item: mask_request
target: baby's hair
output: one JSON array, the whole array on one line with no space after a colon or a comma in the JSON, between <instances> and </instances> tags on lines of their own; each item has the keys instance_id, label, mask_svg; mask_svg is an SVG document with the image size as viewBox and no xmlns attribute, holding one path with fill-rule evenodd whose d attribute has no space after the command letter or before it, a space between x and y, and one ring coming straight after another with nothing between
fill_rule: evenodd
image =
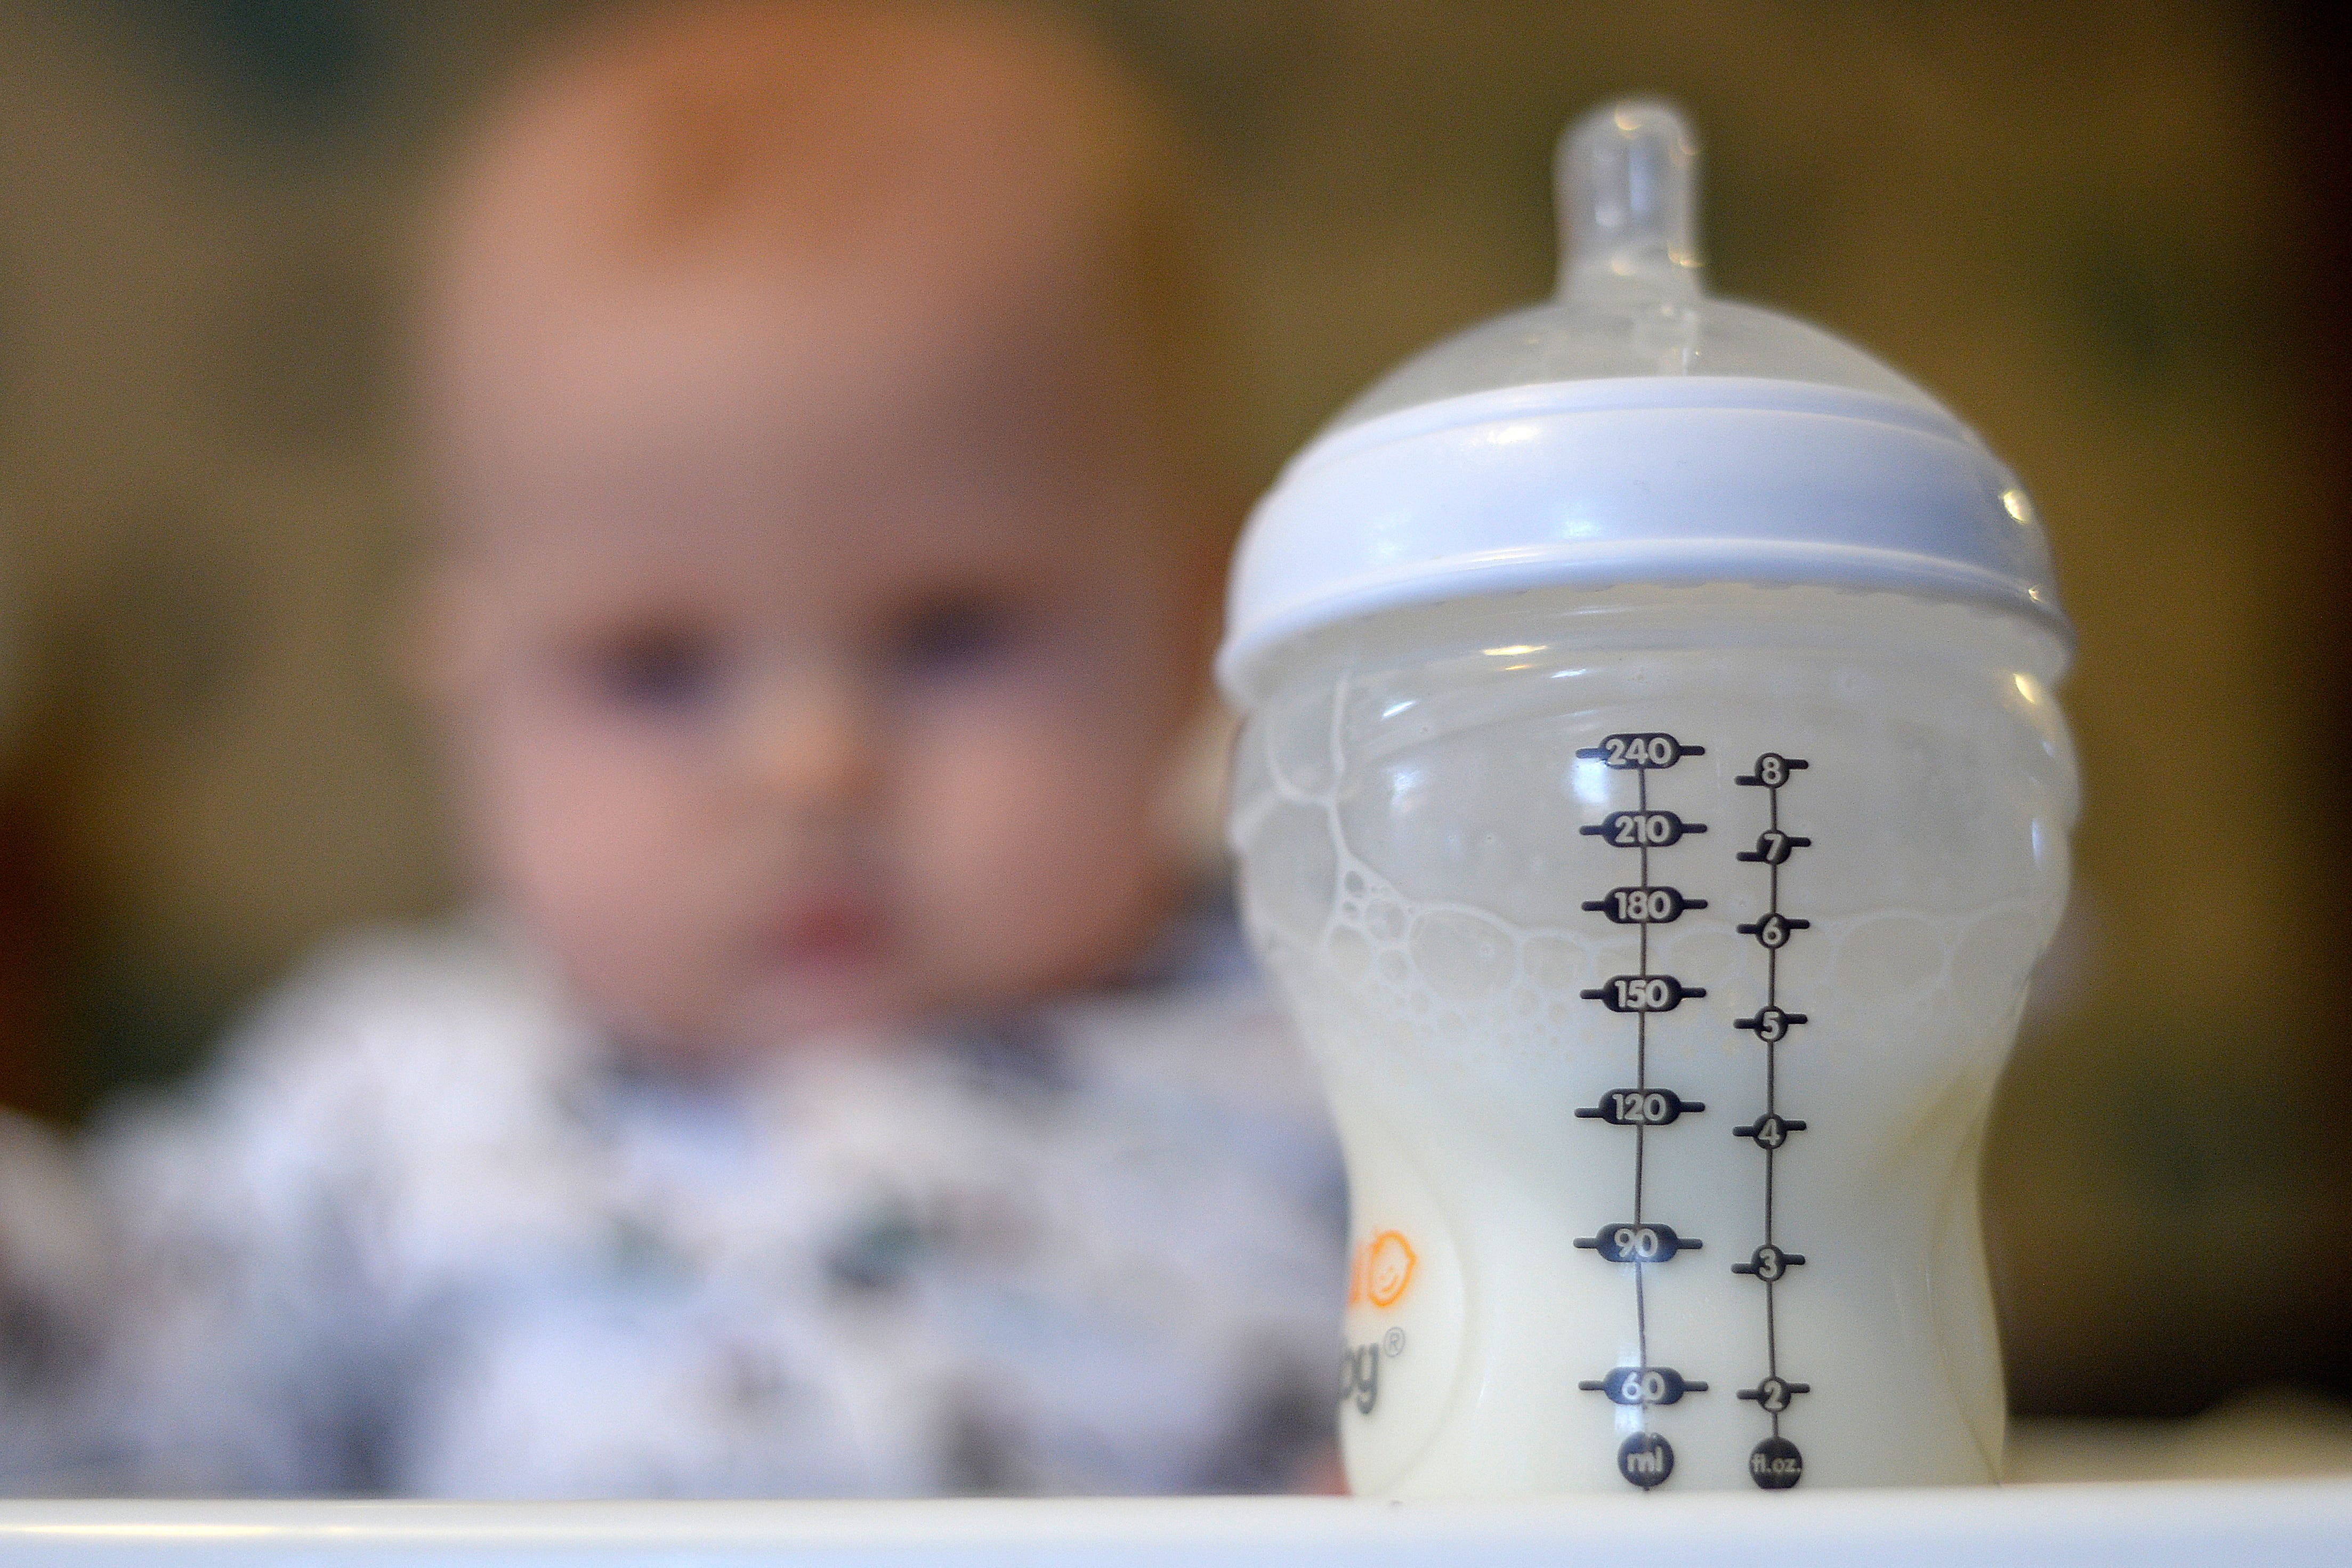
<instances>
[{"instance_id":1,"label":"baby's hair","mask_svg":"<svg viewBox=\"0 0 2352 1568\"><path fill-rule=\"evenodd\" d=\"M1025 218L1061 242L1129 340L1178 458L1209 493L1228 492L1234 468L1231 351L1203 187L1176 115L1097 43L1047 11L942 0L683 0L612 12L548 55L493 107L448 193L436 281L447 289L468 255L499 246L563 254L567 265L618 271L671 268L715 257L856 264L874 234L911 234L915 246L953 248L993 219Z\"/></svg>"}]
</instances>

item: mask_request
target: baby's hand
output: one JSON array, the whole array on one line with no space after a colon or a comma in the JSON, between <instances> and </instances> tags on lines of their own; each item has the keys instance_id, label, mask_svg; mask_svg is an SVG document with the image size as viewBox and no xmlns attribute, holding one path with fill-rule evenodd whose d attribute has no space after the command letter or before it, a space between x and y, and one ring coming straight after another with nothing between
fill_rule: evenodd
<instances>
[{"instance_id":1,"label":"baby's hand","mask_svg":"<svg viewBox=\"0 0 2352 1568\"><path fill-rule=\"evenodd\" d=\"M1312 1452L1300 1461L1286 1489L1294 1494L1337 1496L1350 1496L1350 1489L1338 1445L1336 1439Z\"/></svg>"}]
</instances>

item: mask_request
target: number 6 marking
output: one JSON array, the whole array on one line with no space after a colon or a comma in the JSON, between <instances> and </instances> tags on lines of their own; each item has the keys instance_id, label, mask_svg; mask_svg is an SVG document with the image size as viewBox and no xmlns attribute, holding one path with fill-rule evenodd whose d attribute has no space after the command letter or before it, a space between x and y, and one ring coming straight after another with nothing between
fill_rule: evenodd
<instances>
[{"instance_id":1,"label":"number 6 marking","mask_svg":"<svg viewBox=\"0 0 2352 1568\"><path fill-rule=\"evenodd\" d=\"M1811 921L1791 918L1774 910L1757 922L1738 924L1736 929L1739 933L1755 935L1760 944L1769 950L1777 950L1786 945L1794 931L1810 929Z\"/></svg>"}]
</instances>

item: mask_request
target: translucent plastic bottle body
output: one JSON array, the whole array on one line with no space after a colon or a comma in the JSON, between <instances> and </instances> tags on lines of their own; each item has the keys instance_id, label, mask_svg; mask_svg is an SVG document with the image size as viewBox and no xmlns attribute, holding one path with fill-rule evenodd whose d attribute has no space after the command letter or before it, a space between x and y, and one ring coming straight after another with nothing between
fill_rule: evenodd
<instances>
[{"instance_id":1,"label":"translucent plastic bottle body","mask_svg":"<svg viewBox=\"0 0 2352 1568\"><path fill-rule=\"evenodd\" d=\"M1397 613L1331 630L1288 659L1246 725L1237 754L1232 824L1250 931L1324 1073L1349 1158L1356 1267L1339 1373L1342 1445L1360 1494L1465 1496L1601 1489L1963 1482L1992 1479L2002 1443L2002 1382L1975 1203L1981 1128L2034 963L2063 909L2077 791L2070 740L2045 685L2063 658L2053 638L2010 616L1890 595L1724 586L1521 595Z\"/></svg>"}]
</instances>

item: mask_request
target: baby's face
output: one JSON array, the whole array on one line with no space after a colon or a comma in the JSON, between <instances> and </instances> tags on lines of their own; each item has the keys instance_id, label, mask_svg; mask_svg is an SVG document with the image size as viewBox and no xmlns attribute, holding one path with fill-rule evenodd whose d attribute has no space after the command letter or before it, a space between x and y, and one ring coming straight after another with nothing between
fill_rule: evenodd
<instances>
[{"instance_id":1,"label":"baby's face","mask_svg":"<svg viewBox=\"0 0 2352 1568\"><path fill-rule=\"evenodd\" d=\"M779 311L760 291L706 281L646 297L572 303L546 340L472 373L452 493L463 515L436 624L459 805L481 873L628 1045L672 1057L727 1060L820 1032L1009 1004L1095 976L1132 952L1163 910L1169 886L1152 810L1169 745L1197 692L1208 583L1197 520L1180 517L1106 334L1043 312L856 304Z\"/></svg>"}]
</instances>

